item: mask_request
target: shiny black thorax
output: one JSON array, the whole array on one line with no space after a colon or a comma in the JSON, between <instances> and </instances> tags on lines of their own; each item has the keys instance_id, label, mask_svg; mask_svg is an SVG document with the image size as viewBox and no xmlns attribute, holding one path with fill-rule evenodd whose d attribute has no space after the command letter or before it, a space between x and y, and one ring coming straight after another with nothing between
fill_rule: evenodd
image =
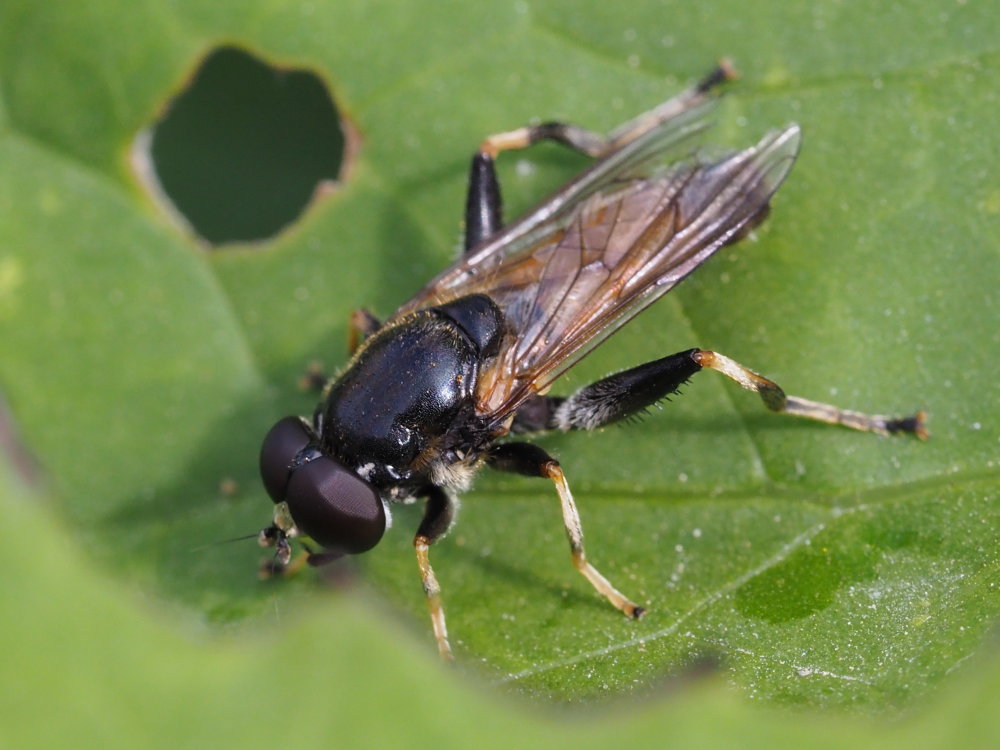
<instances>
[{"instance_id":1,"label":"shiny black thorax","mask_svg":"<svg viewBox=\"0 0 1000 750\"><path fill-rule=\"evenodd\" d=\"M416 493L427 484L432 461L447 461L457 448L461 454L488 439L474 413L476 386L481 365L496 354L503 327L503 315L497 306L485 295L471 295L440 306L418 311L397 323L385 326L367 339L346 370L331 385L317 412L322 449L353 468L379 490L410 489Z\"/></svg>"}]
</instances>

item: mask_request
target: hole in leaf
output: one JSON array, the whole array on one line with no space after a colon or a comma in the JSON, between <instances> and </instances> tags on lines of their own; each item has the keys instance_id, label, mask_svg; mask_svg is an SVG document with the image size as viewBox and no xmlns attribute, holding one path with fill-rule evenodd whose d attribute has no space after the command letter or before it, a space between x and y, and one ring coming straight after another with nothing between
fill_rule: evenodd
<instances>
[{"instance_id":1,"label":"hole in leaf","mask_svg":"<svg viewBox=\"0 0 1000 750\"><path fill-rule=\"evenodd\" d=\"M210 53L193 75L189 85L173 99L163 117L137 139L133 160L143 181L172 215L211 245L269 239L297 219L315 195L330 189L344 171L345 149L353 145L350 131L341 120L329 91L319 77L306 69L276 68L236 47L221 47Z\"/></svg>"}]
</instances>

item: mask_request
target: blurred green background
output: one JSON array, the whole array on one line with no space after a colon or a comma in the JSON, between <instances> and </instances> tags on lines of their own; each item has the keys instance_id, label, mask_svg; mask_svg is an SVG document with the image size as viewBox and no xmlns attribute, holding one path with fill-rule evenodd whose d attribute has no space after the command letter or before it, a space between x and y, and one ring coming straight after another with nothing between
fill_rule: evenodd
<instances>
[{"instance_id":1,"label":"blurred green background","mask_svg":"<svg viewBox=\"0 0 1000 750\"><path fill-rule=\"evenodd\" d=\"M5 651L0 692L0 745L272 746L275 742L401 746L666 744L683 747L829 746L986 747L996 743L997 668L991 638L998 607L997 235L995 11L981 3L633 3L621 8L595 2L89 3L6 1L0 8L0 284L1 498L8 526L0 600ZM458 527L434 553L459 664L445 668L435 655L409 542L419 509L402 508L393 532L370 556L282 585L261 584L254 574L262 553L251 543L215 544L266 525L270 506L255 477L258 441L275 418L313 408L294 384L308 362L342 365L348 312L363 304L384 316L454 257L468 158L483 135L538 119L562 119L605 130L675 93L728 54L743 73L720 105L711 147L742 147L790 119L803 125L805 150L757 238L730 249L576 369L560 392L612 370L694 345L716 348L758 369L798 394L871 411L929 410L932 441L887 440L775 418L730 384L704 374L670 404L632 427L545 439L564 464L580 505L592 560L651 612L637 625L608 610L568 565L555 497L544 483L485 475L466 499ZM275 240L207 251L153 201L136 175L138 138L162 115L212 50L236 46L282 71L315 72L357 131L359 146L343 185L319 197ZM523 210L586 162L547 144L501 164L509 214ZM285 129L289 139L329 178L335 145Z\"/></svg>"}]
</instances>

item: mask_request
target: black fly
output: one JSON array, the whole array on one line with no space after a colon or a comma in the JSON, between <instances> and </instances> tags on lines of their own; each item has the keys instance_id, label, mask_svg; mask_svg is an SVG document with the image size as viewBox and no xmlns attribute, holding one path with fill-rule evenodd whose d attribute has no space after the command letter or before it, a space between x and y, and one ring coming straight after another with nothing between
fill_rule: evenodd
<instances>
[{"instance_id":1,"label":"black fly","mask_svg":"<svg viewBox=\"0 0 1000 750\"><path fill-rule=\"evenodd\" d=\"M770 199L790 170L799 150L800 130L795 124L766 135L757 145L712 162L697 159L691 141L704 130L711 89L731 75L722 64L699 84L604 136L562 123L546 123L488 137L472 160L466 211L464 255L382 323L364 310L352 317L353 356L343 373L328 383L312 418L287 417L275 424L264 440L260 461L264 485L276 505L273 524L260 533L261 544L277 546L276 561L284 566L290 558L289 538L306 535L324 550L308 554L312 564L367 551L382 539L391 502L425 498L427 507L413 543L440 653L451 657L438 583L429 561L429 547L452 526L454 501L482 466L552 480L559 496L573 564L602 595L629 617L639 618L645 610L616 589L585 557L580 518L560 464L539 447L525 442L498 442L511 433L597 428L633 415L666 397L702 368L713 368L760 395L768 409L878 433L910 432L925 438L922 414L900 419L861 414L787 395L778 386L720 353L693 348L604 378L565 398L545 395L555 380L607 337L683 279L719 249L742 238L766 217ZM504 228L494 160L500 151L526 147L542 139L555 140L596 158L591 167L517 221Z\"/></svg>"}]
</instances>

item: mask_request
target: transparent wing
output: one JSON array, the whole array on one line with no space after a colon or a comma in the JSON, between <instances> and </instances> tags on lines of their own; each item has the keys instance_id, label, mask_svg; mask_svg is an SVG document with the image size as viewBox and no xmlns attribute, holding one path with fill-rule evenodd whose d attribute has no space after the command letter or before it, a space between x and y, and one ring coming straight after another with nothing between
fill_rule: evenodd
<instances>
[{"instance_id":1,"label":"transparent wing","mask_svg":"<svg viewBox=\"0 0 1000 750\"><path fill-rule=\"evenodd\" d=\"M706 111L714 101L695 88L622 126L609 136L616 147L570 183L437 276L393 315L388 324L415 310L477 292L489 295L504 311L507 327L500 352L479 375L476 411L499 424L530 396L542 391L597 344L679 282L719 248L740 238L767 213L768 201L787 174L797 154L801 135L796 125L768 135L755 146L711 163L696 158L695 140L707 127Z\"/></svg>"},{"instance_id":2,"label":"transparent wing","mask_svg":"<svg viewBox=\"0 0 1000 750\"><path fill-rule=\"evenodd\" d=\"M571 211L563 224L503 260L475 283L463 285L461 293L488 293L504 312L509 331L498 355L480 375L476 409L501 421L532 394L545 391L551 383L600 342L683 279L720 248L740 238L765 216L770 198L784 180L798 153L800 130L794 125L766 136L759 144L715 163L682 163L648 179L631 179L593 193Z\"/></svg>"},{"instance_id":3,"label":"transparent wing","mask_svg":"<svg viewBox=\"0 0 1000 750\"><path fill-rule=\"evenodd\" d=\"M679 161L694 156L697 139L710 125L707 114L716 101L702 92L690 90L615 130L609 137L622 140L618 149L592 164L589 168L433 279L393 315L394 319L420 308L468 294L511 258L516 258L568 224L582 201L612 184L639 174L656 172L657 163Z\"/></svg>"}]
</instances>

